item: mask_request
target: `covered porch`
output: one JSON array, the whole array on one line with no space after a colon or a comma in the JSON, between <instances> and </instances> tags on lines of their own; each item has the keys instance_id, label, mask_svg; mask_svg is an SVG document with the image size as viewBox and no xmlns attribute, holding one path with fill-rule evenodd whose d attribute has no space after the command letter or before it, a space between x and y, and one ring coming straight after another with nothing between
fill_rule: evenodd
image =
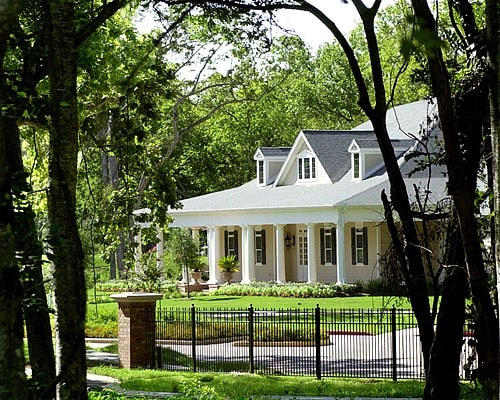
<instances>
[{"instance_id":1,"label":"covered porch","mask_svg":"<svg viewBox=\"0 0 500 400\"><path fill-rule=\"evenodd\" d=\"M240 271L234 275L233 282L249 283L257 281L274 281L280 283L288 282L354 283L359 280L366 281L380 278L380 256L387 248L389 241L383 225L373 222L345 222L338 220L335 222L297 223L221 225L191 227L194 236L206 231L207 245L209 285L219 285L225 282L217 264L221 257L233 254L239 259Z\"/></svg>"}]
</instances>

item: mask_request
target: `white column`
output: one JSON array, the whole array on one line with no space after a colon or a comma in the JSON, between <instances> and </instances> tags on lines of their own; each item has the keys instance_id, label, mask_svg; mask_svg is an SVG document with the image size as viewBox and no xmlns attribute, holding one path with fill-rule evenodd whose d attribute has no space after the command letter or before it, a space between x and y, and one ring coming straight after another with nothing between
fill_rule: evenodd
<instances>
[{"instance_id":1,"label":"white column","mask_svg":"<svg viewBox=\"0 0 500 400\"><path fill-rule=\"evenodd\" d=\"M248 277L249 283L253 282L255 279L255 230L253 226L248 226L248 233L247 237L248 247L248 258L249 272Z\"/></svg>"},{"instance_id":2,"label":"white column","mask_svg":"<svg viewBox=\"0 0 500 400\"><path fill-rule=\"evenodd\" d=\"M308 253L308 283L317 282L317 274L316 253L316 241L315 228L315 224L307 224L307 231Z\"/></svg>"},{"instance_id":3,"label":"white column","mask_svg":"<svg viewBox=\"0 0 500 400\"><path fill-rule=\"evenodd\" d=\"M241 227L242 236L241 239L242 249L241 270L242 276L241 283L249 283L250 281L249 277L250 263L249 256L250 258L250 250L248 241L249 231L247 225Z\"/></svg>"},{"instance_id":4,"label":"white column","mask_svg":"<svg viewBox=\"0 0 500 400\"><path fill-rule=\"evenodd\" d=\"M337 270L337 284L341 284L345 283L345 228L343 219L337 222L336 235L337 240L336 240Z\"/></svg>"},{"instance_id":5,"label":"white column","mask_svg":"<svg viewBox=\"0 0 500 400\"><path fill-rule=\"evenodd\" d=\"M220 257L220 227L209 227L207 235L208 245L208 253L209 273L209 277L208 284L215 284L219 283L220 279L219 280L220 274L217 267L217 263Z\"/></svg>"},{"instance_id":6,"label":"white column","mask_svg":"<svg viewBox=\"0 0 500 400\"><path fill-rule=\"evenodd\" d=\"M282 224L275 225L276 243L276 281L279 283L286 283L285 260L285 253L284 230L284 225Z\"/></svg>"}]
</instances>

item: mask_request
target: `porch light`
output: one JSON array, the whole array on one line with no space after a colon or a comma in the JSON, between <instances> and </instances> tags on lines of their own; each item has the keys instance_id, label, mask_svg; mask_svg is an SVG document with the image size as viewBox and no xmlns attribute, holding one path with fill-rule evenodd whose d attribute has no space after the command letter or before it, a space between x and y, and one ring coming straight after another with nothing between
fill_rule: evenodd
<instances>
[{"instance_id":1,"label":"porch light","mask_svg":"<svg viewBox=\"0 0 500 400\"><path fill-rule=\"evenodd\" d=\"M285 244L287 248L290 248L292 244L292 238L289 232L287 232L285 239Z\"/></svg>"}]
</instances>

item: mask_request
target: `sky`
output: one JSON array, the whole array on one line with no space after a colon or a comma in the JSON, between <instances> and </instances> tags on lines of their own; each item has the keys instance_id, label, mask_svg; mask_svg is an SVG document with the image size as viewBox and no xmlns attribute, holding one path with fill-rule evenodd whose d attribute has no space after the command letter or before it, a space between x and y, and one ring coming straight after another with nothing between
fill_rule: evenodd
<instances>
[{"instance_id":1,"label":"sky","mask_svg":"<svg viewBox=\"0 0 500 400\"><path fill-rule=\"evenodd\" d=\"M333 40L333 34L310 13L290 10L283 10L278 12L279 22L284 28L291 29L315 50L322 44ZM355 8L351 2L345 3L340 0L310 0L310 3L317 7L329 17L338 27L344 34L348 33L361 21Z\"/></svg>"},{"instance_id":2,"label":"sky","mask_svg":"<svg viewBox=\"0 0 500 400\"><path fill-rule=\"evenodd\" d=\"M292 30L316 51L321 44L333 41L333 36L329 30L310 13L290 10L282 10L278 12L278 19L283 28ZM335 22L341 31L346 34L350 32L360 20L356 10L349 0L346 4L341 0L310 0L311 3L325 13L331 20ZM155 24L147 13L143 19L138 20L136 25L140 32L146 32L153 28ZM382 5L384 2L389 3L393 0L382 0Z\"/></svg>"}]
</instances>

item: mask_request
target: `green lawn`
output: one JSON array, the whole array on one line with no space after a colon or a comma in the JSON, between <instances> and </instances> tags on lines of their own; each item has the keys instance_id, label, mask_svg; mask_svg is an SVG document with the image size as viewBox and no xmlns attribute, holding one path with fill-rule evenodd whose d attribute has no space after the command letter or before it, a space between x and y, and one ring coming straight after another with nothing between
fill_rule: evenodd
<instances>
[{"instance_id":1,"label":"green lawn","mask_svg":"<svg viewBox=\"0 0 500 400\"><path fill-rule=\"evenodd\" d=\"M188 399L200 398L196 394L212 392L220 396L211 398L237 399L260 398L257 396L317 396L346 397L350 398L359 397L390 398L421 398L424 386L424 381L402 380L397 382L381 379L341 379L325 378L319 381L313 377L268 376L255 374L199 373L144 370L126 370L110 367L94 367L89 370L93 373L115 377L121 382L121 387L128 390L135 390L183 393L190 392L192 396ZM462 384L462 397L471 400L480 398L471 385Z\"/></svg>"},{"instance_id":2,"label":"green lawn","mask_svg":"<svg viewBox=\"0 0 500 400\"><path fill-rule=\"evenodd\" d=\"M391 307L394 305L398 308L410 309L410 305L407 299L391 297L371 296L320 298L267 297L263 296L235 296L199 295L194 297L174 298L163 299L157 303L158 308L189 308L193 304L197 307L210 309L223 308L232 308L237 309L248 308L250 304L255 308L297 308L301 309L306 308L314 308L318 304L321 308L346 309L377 309ZM104 309L117 308L117 303L111 300L108 302L98 303L98 309ZM95 309L95 304L89 304L89 309Z\"/></svg>"}]
</instances>

